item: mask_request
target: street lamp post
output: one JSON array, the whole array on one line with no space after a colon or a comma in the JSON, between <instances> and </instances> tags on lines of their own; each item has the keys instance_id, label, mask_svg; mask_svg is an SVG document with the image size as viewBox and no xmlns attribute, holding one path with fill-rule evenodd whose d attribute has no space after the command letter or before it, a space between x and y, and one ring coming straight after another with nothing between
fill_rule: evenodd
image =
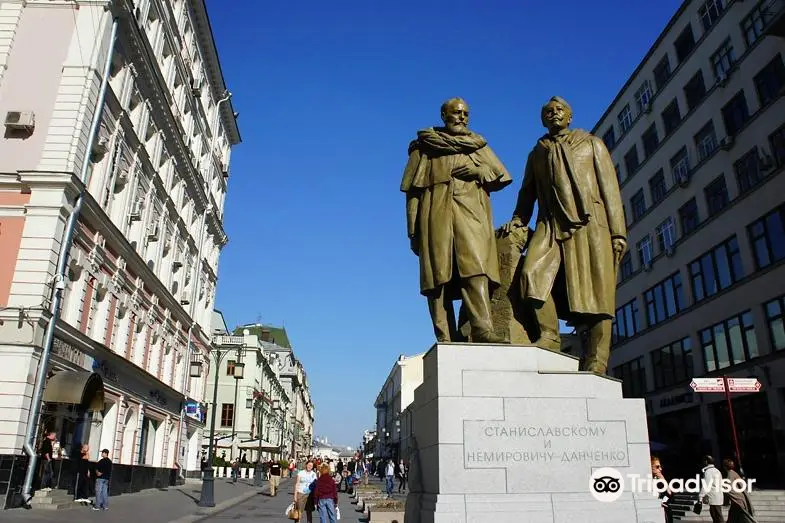
<instances>
[{"instance_id":1,"label":"street lamp post","mask_svg":"<svg viewBox=\"0 0 785 523\"><path fill-rule=\"evenodd\" d=\"M255 471L254 486L261 487L263 486L263 481L262 446L262 432L264 416L263 404L264 400L263 391L262 391L259 402L259 422L257 432L257 436L259 440L257 461Z\"/></svg>"},{"instance_id":2,"label":"street lamp post","mask_svg":"<svg viewBox=\"0 0 785 523\"><path fill-rule=\"evenodd\" d=\"M214 494L214 471L213 466L214 452L215 425L217 405L217 395L220 364L226 354L235 350L240 351L240 349L233 348L229 349L213 348L213 353L215 361L214 373L215 371L213 398L213 408L211 414L211 418L208 451L208 462L207 466L203 472L201 496L197 506L206 507L215 507ZM244 363L238 361L235 365L234 370L234 377L236 381L244 378ZM200 377L201 373L201 365L197 366L191 365L191 377Z\"/></svg>"}]
</instances>

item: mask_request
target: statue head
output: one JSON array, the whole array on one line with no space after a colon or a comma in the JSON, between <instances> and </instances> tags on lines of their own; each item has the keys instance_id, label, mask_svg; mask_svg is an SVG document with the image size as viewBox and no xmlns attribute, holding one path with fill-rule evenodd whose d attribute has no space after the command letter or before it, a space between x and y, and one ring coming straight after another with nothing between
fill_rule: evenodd
<instances>
[{"instance_id":1,"label":"statue head","mask_svg":"<svg viewBox=\"0 0 785 523\"><path fill-rule=\"evenodd\" d=\"M468 134L469 112L469 105L461 98L451 98L442 104L441 109L441 117L447 131L452 134Z\"/></svg>"},{"instance_id":2,"label":"statue head","mask_svg":"<svg viewBox=\"0 0 785 523\"><path fill-rule=\"evenodd\" d=\"M541 119L543 126L547 128L550 134L556 134L562 130L568 128L572 120L573 113L569 104L562 98L558 96L554 96L542 107L541 114Z\"/></svg>"}]
</instances>

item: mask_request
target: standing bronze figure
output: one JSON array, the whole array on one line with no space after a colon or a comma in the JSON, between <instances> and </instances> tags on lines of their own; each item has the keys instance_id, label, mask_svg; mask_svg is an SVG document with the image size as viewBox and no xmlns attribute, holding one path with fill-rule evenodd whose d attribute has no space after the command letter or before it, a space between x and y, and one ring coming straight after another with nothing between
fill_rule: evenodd
<instances>
[{"instance_id":1,"label":"standing bronze figure","mask_svg":"<svg viewBox=\"0 0 785 523\"><path fill-rule=\"evenodd\" d=\"M569 129L573 113L568 103L560 97L554 97L542 108L541 119L548 132L538 142L528 157L524 178L512 220L501 228L506 233L527 226L537 201L538 216L520 275L520 289L524 302L533 307L543 338L558 337L558 319L561 318L588 329L588 342L583 369L600 374L606 373L610 349L612 324L615 312L615 297L618 265L627 248L625 220L617 177L611 157L602 140L585 131Z\"/></svg>"},{"instance_id":2,"label":"standing bronze figure","mask_svg":"<svg viewBox=\"0 0 785 523\"><path fill-rule=\"evenodd\" d=\"M420 257L420 291L427 299L437 341L462 341L456 327L453 300L462 298L471 328L471 342L500 342L493 332L490 302L491 287L499 283L499 269L489 193L499 190L513 182L510 175L483 137L468 129L469 107L463 99L455 98L443 103L440 113L445 126L419 130L417 138L410 145L408 162L403 175L401 190L406 193L407 228L413 252Z\"/></svg>"}]
</instances>

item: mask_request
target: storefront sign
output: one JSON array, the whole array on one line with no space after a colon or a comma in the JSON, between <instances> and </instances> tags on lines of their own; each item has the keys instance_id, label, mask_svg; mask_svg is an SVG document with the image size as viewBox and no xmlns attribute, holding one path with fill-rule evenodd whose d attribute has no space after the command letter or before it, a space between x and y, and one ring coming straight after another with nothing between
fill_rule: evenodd
<instances>
[{"instance_id":1,"label":"storefront sign","mask_svg":"<svg viewBox=\"0 0 785 523\"><path fill-rule=\"evenodd\" d=\"M693 392L684 392L686 393L668 396L661 398L660 403L661 408L669 407L681 404L687 403L691 403L694 401Z\"/></svg>"},{"instance_id":2,"label":"storefront sign","mask_svg":"<svg viewBox=\"0 0 785 523\"><path fill-rule=\"evenodd\" d=\"M56 337L54 337L52 345L52 353L64 359L81 367L84 367L85 361L85 354L74 346Z\"/></svg>"},{"instance_id":3,"label":"storefront sign","mask_svg":"<svg viewBox=\"0 0 785 523\"><path fill-rule=\"evenodd\" d=\"M106 380L118 383L119 379L118 374L111 368L106 360L94 360L92 368L94 372L98 373Z\"/></svg>"},{"instance_id":4,"label":"storefront sign","mask_svg":"<svg viewBox=\"0 0 785 523\"><path fill-rule=\"evenodd\" d=\"M201 422L203 414L202 407L199 403L193 400L189 400L185 405L185 412L186 416Z\"/></svg>"},{"instance_id":5,"label":"storefront sign","mask_svg":"<svg viewBox=\"0 0 785 523\"><path fill-rule=\"evenodd\" d=\"M168 401L164 394L163 394L158 390L151 390L149 393L149 397L158 404L165 407L168 403Z\"/></svg>"}]
</instances>

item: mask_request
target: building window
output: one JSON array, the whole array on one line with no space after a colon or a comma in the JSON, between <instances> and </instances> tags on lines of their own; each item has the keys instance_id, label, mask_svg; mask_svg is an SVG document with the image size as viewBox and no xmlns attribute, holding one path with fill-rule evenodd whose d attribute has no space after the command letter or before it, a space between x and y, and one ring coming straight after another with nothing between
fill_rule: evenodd
<instances>
[{"instance_id":1,"label":"building window","mask_svg":"<svg viewBox=\"0 0 785 523\"><path fill-rule=\"evenodd\" d=\"M650 267L652 262L653 254L651 239L647 233L637 244L637 250L639 258L639 261L642 267Z\"/></svg>"},{"instance_id":2,"label":"building window","mask_svg":"<svg viewBox=\"0 0 785 523\"><path fill-rule=\"evenodd\" d=\"M749 310L705 329L701 330L699 334L704 355L706 373L721 369L755 358L759 355L754 329L752 314Z\"/></svg>"},{"instance_id":3,"label":"building window","mask_svg":"<svg viewBox=\"0 0 785 523\"><path fill-rule=\"evenodd\" d=\"M750 117L749 112L743 90L740 90L722 109L722 114L726 129L726 133L730 136L737 134Z\"/></svg>"},{"instance_id":4,"label":"building window","mask_svg":"<svg viewBox=\"0 0 785 523\"><path fill-rule=\"evenodd\" d=\"M675 224L672 217L669 217L656 227L656 234L660 251L661 252L666 252L670 250L675 243Z\"/></svg>"},{"instance_id":5,"label":"building window","mask_svg":"<svg viewBox=\"0 0 785 523\"><path fill-rule=\"evenodd\" d=\"M691 338L687 337L663 347L652 352L651 355L655 386L657 389L672 386L680 382L690 379L694 376L694 370L693 357L691 343Z\"/></svg>"},{"instance_id":6,"label":"building window","mask_svg":"<svg viewBox=\"0 0 785 523\"><path fill-rule=\"evenodd\" d=\"M752 223L748 227L748 232L754 253L756 268L760 269L764 268L785 258L785 206L781 206L768 213Z\"/></svg>"},{"instance_id":7,"label":"building window","mask_svg":"<svg viewBox=\"0 0 785 523\"><path fill-rule=\"evenodd\" d=\"M693 110L703 99L706 93L706 88L702 72L700 69L687 83L684 88L685 97L687 102L688 110Z\"/></svg>"},{"instance_id":8,"label":"building window","mask_svg":"<svg viewBox=\"0 0 785 523\"><path fill-rule=\"evenodd\" d=\"M646 380L645 369L643 365L643 357L640 357L613 368L613 375L618 379L622 380L623 395L625 398L644 397L646 390Z\"/></svg>"},{"instance_id":9,"label":"building window","mask_svg":"<svg viewBox=\"0 0 785 523\"><path fill-rule=\"evenodd\" d=\"M739 194L743 194L760 184L764 178L764 174L761 169L757 147L754 147L746 153L734 163L733 167L737 182Z\"/></svg>"},{"instance_id":10,"label":"building window","mask_svg":"<svg viewBox=\"0 0 785 523\"><path fill-rule=\"evenodd\" d=\"M246 403L245 408L248 409L252 409L253 407L253 398L246 398Z\"/></svg>"},{"instance_id":11,"label":"building window","mask_svg":"<svg viewBox=\"0 0 785 523\"><path fill-rule=\"evenodd\" d=\"M718 20L724 9L722 0L706 0L699 9L698 14L701 20L704 30L708 31L711 26Z\"/></svg>"},{"instance_id":12,"label":"building window","mask_svg":"<svg viewBox=\"0 0 785 523\"><path fill-rule=\"evenodd\" d=\"M695 40L691 25L689 23L677 38L674 43L677 60L680 64L686 58L695 46Z\"/></svg>"},{"instance_id":13,"label":"building window","mask_svg":"<svg viewBox=\"0 0 785 523\"><path fill-rule=\"evenodd\" d=\"M743 272L737 239L734 235L689 264L689 268L694 302L696 303L716 294L720 291L729 287L743 277Z\"/></svg>"},{"instance_id":14,"label":"building window","mask_svg":"<svg viewBox=\"0 0 785 523\"><path fill-rule=\"evenodd\" d=\"M606 146L609 151L615 147L616 143L615 130L613 126L603 135L603 140Z\"/></svg>"},{"instance_id":15,"label":"building window","mask_svg":"<svg viewBox=\"0 0 785 523\"><path fill-rule=\"evenodd\" d=\"M632 125L632 116L631 109L628 103L620 112L618 115L618 120L620 128L622 134L626 133Z\"/></svg>"},{"instance_id":16,"label":"building window","mask_svg":"<svg viewBox=\"0 0 785 523\"><path fill-rule=\"evenodd\" d=\"M670 160L670 164L672 173L673 183L678 184L686 183L689 179L690 169L688 153L686 147L682 147Z\"/></svg>"},{"instance_id":17,"label":"building window","mask_svg":"<svg viewBox=\"0 0 785 523\"><path fill-rule=\"evenodd\" d=\"M704 191L707 203L708 216L714 216L723 210L729 204L729 199L724 175L719 175L705 187Z\"/></svg>"},{"instance_id":18,"label":"building window","mask_svg":"<svg viewBox=\"0 0 785 523\"><path fill-rule=\"evenodd\" d=\"M769 19L768 11L764 4L769 4L769 0L765 0L757 4L742 21L740 25L744 36L747 47L749 47L759 39L763 33L764 28Z\"/></svg>"},{"instance_id":19,"label":"building window","mask_svg":"<svg viewBox=\"0 0 785 523\"><path fill-rule=\"evenodd\" d=\"M637 106L638 110L638 114L643 113L647 111L651 100L652 94L651 86L649 80L645 80L641 86L635 94L635 99Z\"/></svg>"},{"instance_id":20,"label":"building window","mask_svg":"<svg viewBox=\"0 0 785 523\"><path fill-rule=\"evenodd\" d=\"M230 427L233 425L234 405L225 403L222 404L221 417L221 427Z\"/></svg>"},{"instance_id":21,"label":"building window","mask_svg":"<svg viewBox=\"0 0 785 523\"><path fill-rule=\"evenodd\" d=\"M634 271L633 266L631 252L627 251L622 258L620 264L620 281L624 281L632 275Z\"/></svg>"},{"instance_id":22,"label":"building window","mask_svg":"<svg viewBox=\"0 0 785 523\"><path fill-rule=\"evenodd\" d=\"M785 166L785 125L783 125L770 135L769 136L769 141L774 161L777 167L781 167Z\"/></svg>"},{"instance_id":23,"label":"building window","mask_svg":"<svg viewBox=\"0 0 785 523\"><path fill-rule=\"evenodd\" d=\"M637 170L640 164L636 146L634 143L632 147L624 156L625 166L628 177L633 176Z\"/></svg>"},{"instance_id":24,"label":"building window","mask_svg":"<svg viewBox=\"0 0 785 523\"><path fill-rule=\"evenodd\" d=\"M652 204L655 205L660 202L665 198L667 191L663 170L661 168L649 181L650 192L651 194Z\"/></svg>"},{"instance_id":25,"label":"building window","mask_svg":"<svg viewBox=\"0 0 785 523\"><path fill-rule=\"evenodd\" d=\"M641 330L640 326L639 309L638 311L637 299L634 299L624 305L616 309L616 313L613 328L613 341L615 343L635 335Z\"/></svg>"},{"instance_id":26,"label":"building window","mask_svg":"<svg viewBox=\"0 0 785 523\"><path fill-rule=\"evenodd\" d=\"M642 188L633 195L630 201L630 205L632 210L633 222L638 220L646 213L646 209L645 196Z\"/></svg>"},{"instance_id":27,"label":"building window","mask_svg":"<svg viewBox=\"0 0 785 523\"><path fill-rule=\"evenodd\" d=\"M696 199L693 197L680 207L679 213L682 236L689 234L699 226L700 222Z\"/></svg>"},{"instance_id":28,"label":"building window","mask_svg":"<svg viewBox=\"0 0 785 523\"><path fill-rule=\"evenodd\" d=\"M659 141L656 126L656 124L651 124L651 126L643 133L642 137L642 141L644 149L644 154L646 158L650 157L656 150L659 145Z\"/></svg>"},{"instance_id":29,"label":"building window","mask_svg":"<svg viewBox=\"0 0 785 523\"><path fill-rule=\"evenodd\" d=\"M646 305L647 325L650 327L676 315L685 308L681 278L678 271L644 292L644 300Z\"/></svg>"},{"instance_id":30,"label":"building window","mask_svg":"<svg viewBox=\"0 0 785 523\"><path fill-rule=\"evenodd\" d=\"M716 82L723 82L729 75L729 73L735 61L735 57L733 47L730 38L727 38L715 52L711 57L712 67Z\"/></svg>"},{"instance_id":31,"label":"building window","mask_svg":"<svg viewBox=\"0 0 785 523\"><path fill-rule=\"evenodd\" d=\"M662 119L666 136L675 130L681 121L681 117L677 99L675 97L664 110L661 114Z\"/></svg>"},{"instance_id":32,"label":"building window","mask_svg":"<svg viewBox=\"0 0 785 523\"><path fill-rule=\"evenodd\" d=\"M235 368L236 362L235 360L229 360L227 361L226 374L228 376L233 376Z\"/></svg>"},{"instance_id":33,"label":"building window","mask_svg":"<svg viewBox=\"0 0 785 523\"><path fill-rule=\"evenodd\" d=\"M620 167L618 163L614 165L614 167L617 179L617 181L620 185L622 182L622 173Z\"/></svg>"},{"instance_id":34,"label":"building window","mask_svg":"<svg viewBox=\"0 0 785 523\"><path fill-rule=\"evenodd\" d=\"M785 297L780 297L765 304L765 308L768 327L771 339L771 345L774 350L782 350L785 346Z\"/></svg>"},{"instance_id":35,"label":"building window","mask_svg":"<svg viewBox=\"0 0 785 523\"><path fill-rule=\"evenodd\" d=\"M759 73L754 77L754 81L761 106L765 106L782 95L785 84L785 68L781 55L777 54L767 65L763 67Z\"/></svg>"},{"instance_id":36,"label":"building window","mask_svg":"<svg viewBox=\"0 0 785 523\"><path fill-rule=\"evenodd\" d=\"M671 69L668 55L666 54L655 67L653 71L656 89L661 90L671 76Z\"/></svg>"},{"instance_id":37,"label":"building window","mask_svg":"<svg viewBox=\"0 0 785 523\"><path fill-rule=\"evenodd\" d=\"M699 161L702 161L710 156L717 148L717 142L715 130L712 119L707 124L702 127L694 137L696 148L698 152Z\"/></svg>"}]
</instances>

